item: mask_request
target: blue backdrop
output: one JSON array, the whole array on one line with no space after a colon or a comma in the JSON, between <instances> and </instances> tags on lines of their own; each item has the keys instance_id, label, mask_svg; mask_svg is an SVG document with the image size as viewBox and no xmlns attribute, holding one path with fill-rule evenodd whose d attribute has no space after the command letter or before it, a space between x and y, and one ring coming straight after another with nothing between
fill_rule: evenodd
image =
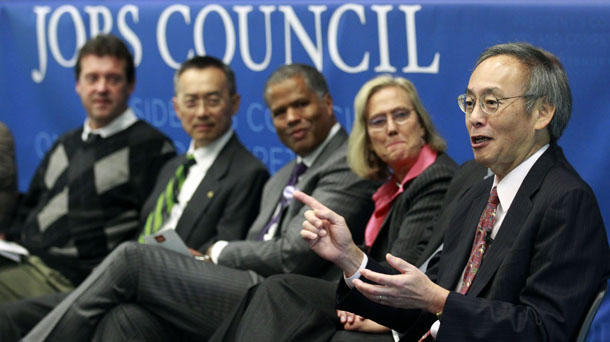
<instances>
[{"instance_id":1,"label":"blue backdrop","mask_svg":"<svg viewBox=\"0 0 610 342\"><path fill-rule=\"evenodd\" d=\"M335 103L335 112L340 122L349 130L353 119L352 99L361 85L378 73L400 74L413 81L439 130L448 141L450 154L460 163L472 158L462 115L454 99L465 90L474 60L485 47L502 42L526 41L555 53L563 62L569 76L574 98L573 116L560 142L568 158L596 193L606 222L610 219L609 177L605 174L610 168L610 142L608 138L610 98L610 3L606 1L519 1L508 4L503 1L423 1L417 4L398 1L354 1L349 3L327 0L322 2L300 1L236 0L173 2L144 0L120 1L39 1L9 0L0 2L0 119L10 127L16 138L20 189L25 191L37 164L59 134L82 124L85 114L74 90L73 68L77 49L90 37L100 32L112 32L125 40L134 53L137 67L137 86L130 103L139 117L148 121L172 137L181 152L188 146L188 138L182 130L171 105L172 76L179 63L194 54L210 54L221 58L235 69L243 104L233 124L242 141L274 172L294 156L276 137L260 92L264 81L275 68L285 63L300 62L312 64L326 75Z\"/></svg>"},{"instance_id":2,"label":"blue backdrop","mask_svg":"<svg viewBox=\"0 0 610 342\"><path fill-rule=\"evenodd\" d=\"M485 47L506 41L527 41L554 52L564 62L574 93L574 115L560 143L572 163L597 194L606 223L610 217L609 179L604 173L610 166L608 130L610 126L608 86L610 75L610 4L606 2L580 2L576 5L562 1L543 1L508 4L486 1L456 2L440 1L406 4L397 1L340 3L333 1L316 3L297 1L281 3L269 1L245 2L234 0L209 4L187 1L176 4L163 1L110 1L102 2L76 1L0 1L0 119L8 124L16 137L20 189L26 189L36 165L59 134L81 124L85 115L74 89L73 68L78 47L97 32L111 32L123 38L134 53L137 64L137 86L130 103L139 117L149 121L172 137L181 152L188 146L188 138L183 132L171 105L172 75L181 61L194 54L210 54L222 58L235 69L243 105L233 124L243 142L274 172L294 155L277 140L261 94L262 83L277 66L291 61L313 64L326 75L335 101L335 112L340 122L349 130L352 124L352 99L361 85L377 73L400 73L414 82L440 131L449 143L449 153L459 162L472 158L462 115L456 104L455 97L464 91L474 60Z\"/></svg>"}]
</instances>

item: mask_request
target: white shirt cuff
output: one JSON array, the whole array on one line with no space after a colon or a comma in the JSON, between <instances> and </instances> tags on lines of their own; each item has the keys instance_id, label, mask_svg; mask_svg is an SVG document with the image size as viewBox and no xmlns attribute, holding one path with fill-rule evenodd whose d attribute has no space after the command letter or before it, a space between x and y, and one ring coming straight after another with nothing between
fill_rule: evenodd
<instances>
[{"instance_id":1,"label":"white shirt cuff","mask_svg":"<svg viewBox=\"0 0 610 342\"><path fill-rule=\"evenodd\" d=\"M430 329L430 333L432 337L436 340L436 337L440 328L440 324L441 324L440 320L438 320L434 322Z\"/></svg>"},{"instance_id":2,"label":"white shirt cuff","mask_svg":"<svg viewBox=\"0 0 610 342\"><path fill-rule=\"evenodd\" d=\"M214 264L217 264L219 256L224 248L228 245L229 241L220 240L213 244L210 250L210 255L211 259Z\"/></svg>"},{"instance_id":3,"label":"white shirt cuff","mask_svg":"<svg viewBox=\"0 0 610 342\"><path fill-rule=\"evenodd\" d=\"M345 273L343 274L344 280L347 285L350 289L354 287L353 286L352 281L356 279L360 278L362 269L365 269L368 262L368 258L366 254L362 252L363 256L363 259L360 266L356 272L351 276L350 277L346 277Z\"/></svg>"}]
</instances>

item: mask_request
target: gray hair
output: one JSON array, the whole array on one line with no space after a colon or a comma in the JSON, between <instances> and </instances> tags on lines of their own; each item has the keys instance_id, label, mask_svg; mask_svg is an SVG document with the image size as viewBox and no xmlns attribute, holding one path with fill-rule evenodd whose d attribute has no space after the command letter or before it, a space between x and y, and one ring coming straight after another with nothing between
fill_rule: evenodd
<instances>
[{"instance_id":1,"label":"gray hair","mask_svg":"<svg viewBox=\"0 0 610 342\"><path fill-rule=\"evenodd\" d=\"M284 65L275 70L267 80L264 87L263 96L267 105L269 105L267 95L268 97L268 88L272 85L297 76L303 77L308 89L315 93L321 100L325 95L329 93L328 87L325 78L318 70L311 66L303 64L290 64L288 65Z\"/></svg>"},{"instance_id":2,"label":"gray hair","mask_svg":"<svg viewBox=\"0 0 610 342\"><path fill-rule=\"evenodd\" d=\"M560 138L570 119L572 107L572 97L568 79L562 64L556 56L545 50L531 45L527 43L507 43L493 46L485 50L479 57L475 65L475 69L481 63L488 58L500 55L506 55L514 57L518 60L525 66L529 73L527 83L525 84L526 108L528 113L530 113L538 99L542 98L549 104L556 107L556 111L554 116L548 127L548 131L552 142L556 142Z\"/></svg>"}]
</instances>

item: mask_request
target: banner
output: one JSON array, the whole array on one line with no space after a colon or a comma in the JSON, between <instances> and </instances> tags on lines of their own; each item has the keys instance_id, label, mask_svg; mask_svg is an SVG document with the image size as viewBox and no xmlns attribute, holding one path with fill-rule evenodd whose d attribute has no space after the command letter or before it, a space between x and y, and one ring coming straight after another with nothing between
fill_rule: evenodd
<instances>
[{"instance_id":1,"label":"banner","mask_svg":"<svg viewBox=\"0 0 610 342\"><path fill-rule=\"evenodd\" d=\"M262 85L272 71L282 64L296 62L311 64L323 72L328 81L338 120L349 132L353 121L353 98L361 85L375 75L389 73L404 76L415 84L438 129L448 142L448 152L458 163L473 158L462 114L455 98L464 91L477 56L487 47L502 42L525 41L549 50L561 59L568 73L573 93L574 106L572 118L560 142L569 160L597 194L606 223L610 217L610 182L606 172L610 167L610 142L608 138L610 98L610 3L595 1L543 1L509 4L499 1L465 1L459 4L448 1L409 3L398 1L310 2L236 1L183 1L179 3L160 1L9 1L0 1L0 119L10 127L16 139L20 190L25 190L40 159L59 135L82 124L85 114L75 90L74 67L78 48L89 38L101 32L110 32L124 39L134 55L137 67L136 88L129 102L137 115L171 136L180 152L186 151L189 141L172 109L173 75L181 62L194 55L209 54L221 58L236 71L238 92L242 95L241 107L233 125L244 144L274 172L295 156L276 137L269 112L262 98Z\"/></svg>"}]
</instances>

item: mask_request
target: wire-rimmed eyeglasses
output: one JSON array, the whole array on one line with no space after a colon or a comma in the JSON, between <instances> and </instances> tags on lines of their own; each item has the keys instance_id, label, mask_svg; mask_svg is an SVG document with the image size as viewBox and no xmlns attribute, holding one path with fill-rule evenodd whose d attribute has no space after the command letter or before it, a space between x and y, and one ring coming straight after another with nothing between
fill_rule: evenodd
<instances>
[{"instance_id":1,"label":"wire-rimmed eyeglasses","mask_svg":"<svg viewBox=\"0 0 610 342\"><path fill-rule=\"evenodd\" d=\"M496 113L503 102L501 101L510 99L523 97L526 98L534 95L521 95L513 96L509 97L499 98L492 94L486 94L478 99L479 106L483 112L489 115L492 115ZM477 98L473 95L469 94L463 94L457 97L458 106L461 110L468 115L472 113L475 107L477 102Z\"/></svg>"},{"instance_id":2,"label":"wire-rimmed eyeglasses","mask_svg":"<svg viewBox=\"0 0 610 342\"><path fill-rule=\"evenodd\" d=\"M387 125L388 117L387 119L387 114L380 114L374 116L368 120L367 124L369 128L375 130L379 130L384 129ZM390 115L394 123L398 125L401 125L407 122L411 112L415 109L398 109L390 113Z\"/></svg>"}]
</instances>

